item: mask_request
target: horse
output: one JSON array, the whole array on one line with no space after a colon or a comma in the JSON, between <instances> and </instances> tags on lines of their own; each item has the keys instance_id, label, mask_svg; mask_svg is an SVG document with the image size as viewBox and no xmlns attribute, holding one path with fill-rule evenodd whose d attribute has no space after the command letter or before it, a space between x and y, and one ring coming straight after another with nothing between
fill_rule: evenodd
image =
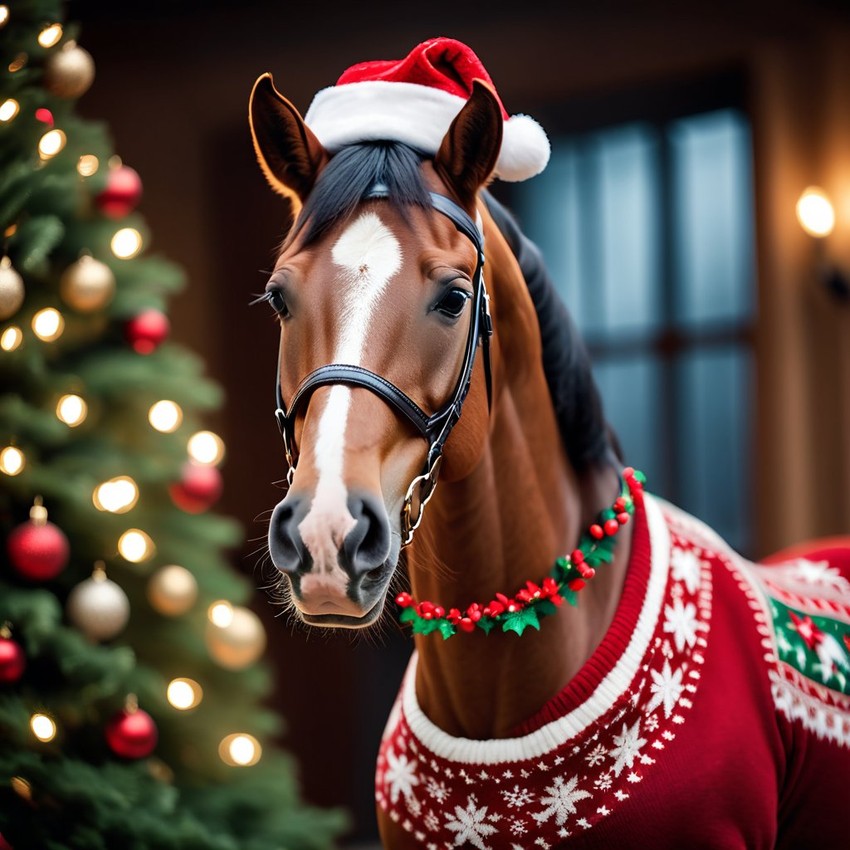
<instances>
[{"instance_id":1,"label":"horse","mask_svg":"<svg viewBox=\"0 0 850 850\"><path fill-rule=\"evenodd\" d=\"M252 90L248 117L258 161L272 188L291 202L294 215L264 294L281 323L275 413L283 439L290 487L271 515L268 547L297 617L316 628L367 629L395 601L413 632L415 650L378 754L375 797L382 842L389 848L653 847L846 847L838 816L850 776L849 617L846 540L816 561L800 557L768 567L748 563L702 523L643 490L642 475L625 466L603 413L586 350L551 284L538 251L486 189L499 160L505 117L489 83L478 79L431 155L390 136L327 149L266 73Z\"/></svg>"}]
</instances>

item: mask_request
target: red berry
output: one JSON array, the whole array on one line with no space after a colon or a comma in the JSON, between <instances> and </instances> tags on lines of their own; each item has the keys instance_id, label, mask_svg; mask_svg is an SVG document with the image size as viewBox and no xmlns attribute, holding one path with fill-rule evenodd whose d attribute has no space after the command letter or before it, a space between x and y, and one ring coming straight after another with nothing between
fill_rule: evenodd
<instances>
[{"instance_id":1,"label":"red berry","mask_svg":"<svg viewBox=\"0 0 850 850\"><path fill-rule=\"evenodd\" d=\"M598 540L603 538L605 535L603 528L598 524L594 524L590 526L589 531L592 537Z\"/></svg>"},{"instance_id":2,"label":"red berry","mask_svg":"<svg viewBox=\"0 0 850 850\"><path fill-rule=\"evenodd\" d=\"M439 619L445 617L445 609L441 606L436 606L433 613L435 617Z\"/></svg>"},{"instance_id":3,"label":"red berry","mask_svg":"<svg viewBox=\"0 0 850 850\"><path fill-rule=\"evenodd\" d=\"M582 578L577 578L570 581L568 586L572 590L577 592L581 590L585 586L585 582Z\"/></svg>"},{"instance_id":4,"label":"red berry","mask_svg":"<svg viewBox=\"0 0 850 850\"><path fill-rule=\"evenodd\" d=\"M604 530L607 535L612 536L616 534L619 529L619 522L615 519L610 519L605 522L604 526Z\"/></svg>"},{"instance_id":5,"label":"red berry","mask_svg":"<svg viewBox=\"0 0 850 850\"><path fill-rule=\"evenodd\" d=\"M465 632L470 633L475 629L475 623L468 617L463 617L457 624L460 629Z\"/></svg>"},{"instance_id":6,"label":"red berry","mask_svg":"<svg viewBox=\"0 0 850 850\"><path fill-rule=\"evenodd\" d=\"M396 603L400 606L404 608L408 607L414 602L410 594L406 592L401 592L396 598Z\"/></svg>"},{"instance_id":7,"label":"red berry","mask_svg":"<svg viewBox=\"0 0 850 850\"><path fill-rule=\"evenodd\" d=\"M623 525L627 524L630 518L629 514L626 512L622 512L617 515L616 519L619 524Z\"/></svg>"},{"instance_id":8,"label":"red berry","mask_svg":"<svg viewBox=\"0 0 850 850\"><path fill-rule=\"evenodd\" d=\"M616 513L625 510L625 499L622 497L618 497L613 504L613 509Z\"/></svg>"},{"instance_id":9,"label":"red berry","mask_svg":"<svg viewBox=\"0 0 850 850\"><path fill-rule=\"evenodd\" d=\"M570 556L570 559L574 565L584 561L584 556L583 552L579 549L574 549Z\"/></svg>"}]
</instances>

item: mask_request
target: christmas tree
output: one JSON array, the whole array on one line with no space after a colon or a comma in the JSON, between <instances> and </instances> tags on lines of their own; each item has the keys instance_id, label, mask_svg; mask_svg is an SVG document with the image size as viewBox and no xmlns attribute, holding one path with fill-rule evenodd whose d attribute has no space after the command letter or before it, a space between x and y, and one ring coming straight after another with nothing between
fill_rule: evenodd
<instances>
[{"instance_id":1,"label":"christmas tree","mask_svg":"<svg viewBox=\"0 0 850 850\"><path fill-rule=\"evenodd\" d=\"M270 672L258 661L266 641L262 624L244 604L252 587L229 566L224 549L240 540L235 524L208 511L220 493L223 442L203 427L202 416L222 399L195 356L168 340L167 299L184 283L178 267L146 252L150 233L135 210L142 185L137 173L115 159L105 127L77 118L74 104L94 80L94 64L55 0L20 1L0 8L0 232L4 238L0 271L0 522L4 539L0 559L0 848L220 848L224 850L327 847L343 826L340 814L311 809L300 802L291 759L271 746L281 721L259 703L270 687Z\"/></svg>"}]
</instances>

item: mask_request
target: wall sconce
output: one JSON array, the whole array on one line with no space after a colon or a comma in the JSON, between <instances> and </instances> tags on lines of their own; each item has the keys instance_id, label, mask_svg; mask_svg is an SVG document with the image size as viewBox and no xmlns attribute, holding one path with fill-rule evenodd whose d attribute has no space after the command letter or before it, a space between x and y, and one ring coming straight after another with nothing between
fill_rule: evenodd
<instances>
[{"instance_id":1,"label":"wall sconce","mask_svg":"<svg viewBox=\"0 0 850 850\"><path fill-rule=\"evenodd\" d=\"M825 239L833 232L835 225L835 213L834 208L826 193L820 188L812 186L807 188L801 195L796 204L796 214L802 229L816 240L820 270L820 276L829 291L840 301L850 302L850 279L827 257Z\"/></svg>"}]
</instances>

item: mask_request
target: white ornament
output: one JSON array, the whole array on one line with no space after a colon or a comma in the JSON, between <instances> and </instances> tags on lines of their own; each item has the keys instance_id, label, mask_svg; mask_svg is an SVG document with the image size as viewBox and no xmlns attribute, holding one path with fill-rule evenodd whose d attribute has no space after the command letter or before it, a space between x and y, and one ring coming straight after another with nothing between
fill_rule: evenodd
<instances>
[{"instance_id":1,"label":"white ornament","mask_svg":"<svg viewBox=\"0 0 850 850\"><path fill-rule=\"evenodd\" d=\"M91 577L82 582L74 588L68 598L66 609L69 618L76 627L92 640L101 641L113 638L123 630L129 620L130 604L126 594L120 586L106 577L105 571L101 568L96 568Z\"/></svg>"}]
</instances>

